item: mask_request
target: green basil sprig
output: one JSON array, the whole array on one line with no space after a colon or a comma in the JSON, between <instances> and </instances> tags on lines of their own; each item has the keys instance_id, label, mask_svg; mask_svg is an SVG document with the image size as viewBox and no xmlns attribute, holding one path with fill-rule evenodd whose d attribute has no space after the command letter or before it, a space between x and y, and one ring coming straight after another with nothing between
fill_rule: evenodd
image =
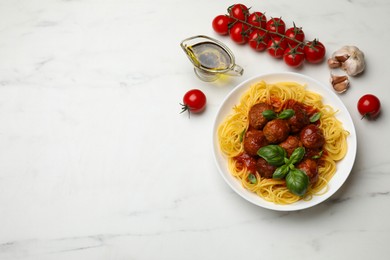
<instances>
[{"instance_id":1,"label":"green basil sprig","mask_svg":"<svg viewBox=\"0 0 390 260\"><path fill-rule=\"evenodd\" d=\"M305 154L305 150L304 147L297 147L293 152L290 157L286 164L291 164L293 165L297 163L298 162L300 162Z\"/></svg>"},{"instance_id":2,"label":"green basil sprig","mask_svg":"<svg viewBox=\"0 0 390 260\"><path fill-rule=\"evenodd\" d=\"M276 179L280 179L285 178L285 177L289 172L290 170L289 165L285 164L281 166L276 169L273 174L273 178Z\"/></svg>"},{"instance_id":3,"label":"green basil sprig","mask_svg":"<svg viewBox=\"0 0 390 260\"><path fill-rule=\"evenodd\" d=\"M269 164L275 166L279 166L285 163L284 158L286 157L286 153L285 149L284 149L278 145L269 145L262 147L258 150L257 154L261 157L265 159Z\"/></svg>"},{"instance_id":4,"label":"green basil sprig","mask_svg":"<svg viewBox=\"0 0 390 260\"><path fill-rule=\"evenodd\" d=\"M255 175L253 173L249 173L248 178L249 182L252 184L256 184L257 183L257 179Z\"/></svg>"},{"instance_id":5,"label":"green basil sprig","mask_svg":"<svg viewBox=\"0 0 390 260\"><path fill-rule=\"evenodd\" d=\"M287 158L287 154L284 148L283 148L278 145L269 145L263 147L258 150L258 155L266 160L269 164L274 166L278 166L273 174L273 179L281 179L285 178L287 188L294 194L300 196L304 195L308 187L309 183L309 179L307 175L302 171L295 168L295 164L301 161L305 154L305 147L297 147L293 152L289 158Z\"/></svg>"},{"instance_id":6,"label":"green basil sprig","mask_svg":"<svg viewBox=\"0 0 390 260\"><path fill-rule=\"evenodd\" d=\"M244 129L240 134L239 139L241 144L243 142L245 134L246 134L246 129Z\"/></svg>"},{"instance_id":7,"label":"green basil sprig","mask_svg":"<svg viewBox=\"0 0 390 260\"><path fill-rule=\"evenodd\" d=\"M295 111L292 109L286 109L281 112L282 113L277 114L272 110L266 110L262 112L262 114L266 119L270 120L278 118L279 119L288 119L295 115Z\"/></svg>"},{"instance_id":8,"label":"green basil sprig","mask_svg":"<svg viewBox=\"0 0 390 260\"><path fill-rule=\"evenodd\" d=\"M262 113L262 114L266 119L271 120L277 118L277 114L272 110L264 110Z\"/></svg>"},{"instance_id":9,"label":"green basil sprig","mask_svg":"<svg viewBox=\"0 0 390 260\"><path fill-rule=\"evenodd\" d=\"M309 121L312 123L313 123L317 121L321 118L321 114L322 116L321 112L318 112L316 113L310 117Z\"/></svg>"},{"instance_id":10,"label":"green basil sprig","mask_svg":"<svg viewBox=\"0 0 390 260\"><path fill-rule=\"evenodd\" d=\"M298 169L295 168L290 170L290 171L286 177L286 185L289 190L293 193L299 196L303 196L306 192L308 187L309 181L309 179L307 175L302 171Z\"/></svg>"},{"instance_id":11,"label":"green basil sprig","mask_svg":"<svg viewBox=\"0 0 390 260\"><path fill-rule=\"evenodd\" d=\"M292 117L293 115L294 117L295 111L292 109L286 109L282 111L278 116L279 119L288 119Z\"/></svg>"},{"instance_id":12,"label":"green basil sprig","mask_svg":"<svg viewBox=\"0 0 390 260\"><path fill-rule=\"evenodd\" d=\"M323 150L322 150L316 155L312 156L312 159L317 159L321 158L322 154L323 154Z\"/></svg>"}]
</instances>

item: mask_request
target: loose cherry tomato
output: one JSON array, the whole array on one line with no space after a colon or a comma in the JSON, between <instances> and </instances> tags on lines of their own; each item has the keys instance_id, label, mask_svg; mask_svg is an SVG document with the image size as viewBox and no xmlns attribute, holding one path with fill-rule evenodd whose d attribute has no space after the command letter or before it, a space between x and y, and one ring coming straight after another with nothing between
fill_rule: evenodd
<instances>
[{"instance_id":1,"label":"loose cherry tomato","mask_svg":"<svg viewBox=\"0 0 390 260\"><path fill-rule=\"evenodd\" d=\"M206 97L204 93L201 90L197 89L192 89L185 93L184 97L183 98L183 104L181 104L182 108L181 114L182 112L188 111L189 113L193 112L194 113L199 113L203 111L206 105Z\"/></svg>"},{"instance_id":2,"label":"loose cherry tomato","mask_svg":"<svg viewBox=\"0 0 390 260\"><path fill-rule=\"evenodd\" d=\"M320 42L316 39L315 40L308 42L305 44L304 49L305 59L310 63L318 63L320 62L324 59L326 51L325 46Z\"/></svg>"},{"instance_id":3,"label":"loose cherry tomato","mask_svg":"<svg viewBox=\"0 0 390 260\"><path fill-rule=\"evenodd\" d=\"M268 33L262 30L253 30L249 36L249 43L250 47L257 51L262 51L266 49L267 47L267 45L270 40Z\"/></svg>"},{"instance_id":4,"label":"loose cherry tomato","mask_svg":"<svg viewBox=\"0 0 390 260\"><path fill-rule=\"evenodd\" d=\"M300 43L301 43L304 41L305 37L305 35L302 29L295 26L295 23L294 26L286 30L285 35L287 37L287 41L290 46L293 47L294 47Z\"/></svg>"},{"instance_id":5,"label":"loose cherry tomato","mask_svg":"<svg viewBox=\"0 0 390 260\"><path fill-rule=\"evenodd\" d=\"M250 30L249 26L240 22L238 22L234 24L234 25L230 30L230 36L232 40L238 44L244 44L248 41Z\"/></svg>"},{"instance_id":6,"label":"loose cherry tomato","mask_svg":"<svg viewBox=\"0 0 390 260\"><path fill-rule=\"evenodd\" d=\"M263 13L259 12L255 12L251 14L250 14L248 18L248 23L254 26L263 28L264 30L266 27L267 19L265 15Z\"/></svg>"},{"instance_id":7,"label":"loose cherry tomato","mask_svg":"<svg viewBox=\"0 0 390 260\"><path fill-rule=\"evenodd\" d=\"M357 104L357 108L359 112L362 116L362 120L364 118L373 119L377 118L380 112L381 106L380 100L374 95L370 94L367 94L362 96L359 100Z\"/></svg>"},{"instance_id":8,"label":"loose cherry tomato","mask_svg":"<svg viewBox=\"0 0 390 260\"><path fill-rule=\"evenodd\" d=\"M215 17L212 22L212 26L215 32L216 32L221 35L227 35L229 31L229 25L232 21L232 18L228 17L230 16L223 15L219 15Z\"/></svg>"},{"instance_id":9,"label":"loose cherry tomato","mask_svg":"<svg viewBox=\"0 0 390 260\"><path fill-rule=\"evenodd\" d=\"M267 22L266 27L266 29L271 32L270 36L273 37L274 37L272 33L273 32L279 33L280 34L284 34L285 32L285 27L286 29L285 22L280 18L272 18Z\"/></svg>"},{"instance_id":10,"label":"loose cherry tomato","mask_svg":"<svg viewBox=\"0 0 390 260\"><path fill-rule=\"evenodd\" d=\"M288 47L285 51L285 52L283 56L284 61L288 66L296 68L300 67L303 63L304 61L304 57L303 48L299 46L294 46L296 47Z\"/></svg>"},{"instance_id":11,"label":"loose cherry tomato","mask_svg":"<svg viewBox=\"0 0 390 260\"><path fill-rule=\"evenodd\" d=\"M278 58L282 58L284 53L287 46L287 43L284 37L275 36L274 35L268 43L267 48L268 53L273 57Z\"/></svg>"},{"instance_id":12,"label":"loose cherry tomato","mask_svg":"<svg viewBox=\"0 0 390 260\"><path fill-rule=\"evenodd\" d=\"M228 8L228 11L229 15L237 19L244 21L246 21L249 15L249 10L245 5L241 4L234 4Z\"/></svg>"}]
</instances>

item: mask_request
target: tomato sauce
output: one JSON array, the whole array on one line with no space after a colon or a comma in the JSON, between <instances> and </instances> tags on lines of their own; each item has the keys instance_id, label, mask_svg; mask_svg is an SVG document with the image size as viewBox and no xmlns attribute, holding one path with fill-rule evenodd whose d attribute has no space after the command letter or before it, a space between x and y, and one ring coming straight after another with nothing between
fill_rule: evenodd
<instances>
[{"instance_id":1,"label":"tomato sauce","mask_svg":"<svg viewBox=\"0 0 390 260\"><path fill-rule=\"evenodd\" d=\"M256 159L244 152L244 153L241 154L233 158L236 162L236 165L238 169L242 169L247 168L249 172L254 173L256 172Z\"/></svg>"}]
</instances>

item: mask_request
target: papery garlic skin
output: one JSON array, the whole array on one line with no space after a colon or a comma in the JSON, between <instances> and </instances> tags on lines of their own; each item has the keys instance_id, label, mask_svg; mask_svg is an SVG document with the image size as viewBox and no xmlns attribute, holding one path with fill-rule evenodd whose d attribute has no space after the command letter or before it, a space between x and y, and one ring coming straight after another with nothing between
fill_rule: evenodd
<instances>
[{"instance_id":1,"label":"papery garlic skin","mask_svg":"<svg viewBox=\"0 0 390 260\"><path fill-rule=\"evenodd\" d=\"M350 76L355 76L363 72L365 68L365 61L364 54L360 49L355 46L343 46L342 48L336 51L332 54L332 58L337 59L334 57L348 56L348 60L347 58L343 63L342 61L341 68Z\"/></svg>"},{"instance_id":2,"label":"papery garlic skin","mask_svg":"<svg viewBox=\"0 0 390 260\"><path fill-rule=\"evenodd\" d=\"M335 91L340 94L346 92L348 89L350 85L350 83L348 77L349 76L344 75L340 76L331 74L331 76L330 81Z\"/></svg>"}]
</instances>

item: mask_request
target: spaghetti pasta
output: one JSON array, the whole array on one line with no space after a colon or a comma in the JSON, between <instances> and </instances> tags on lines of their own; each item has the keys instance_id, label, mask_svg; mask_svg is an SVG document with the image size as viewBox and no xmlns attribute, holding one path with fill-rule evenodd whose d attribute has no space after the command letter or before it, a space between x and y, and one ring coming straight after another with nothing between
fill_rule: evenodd
<instances>
[{"instance_id":1,"label":"spaghetti pasta","mask_svg":"<svg viewBox=\"0 0 390 260\"><path fill-rule=\"evenodd\" d=\"M264 81L260 81L249 88L241 97L239 104L233 107L232 113L226 117L224 121L219 125L217 134L221 151L227 156L228 162L228 168L232 175L241 181L243 187L250 191L255 193L266 200L278 204L290 204L302 199L305 200L310 200L313 195L319 195L324 194L327 190L328 183L336 171L336 162L342 159L346 155L347 149L347 137L349 133L343 129L342 123L335 117L336 112L332 107L323 104L321 95L307 90L305 86L295 82L281 82L272 84L268 84ZM281 111L287 100L295 100L309 107L321 112L321 117L319 126L322 130L325 138L324 151L318 171L319 176L317 181L309 187L303 198L292 193L287 189L284 179L273 179L263 178L256 172L257 183L252 183L247 176L251 173L242 164L237 162L234 158L239 155L243 154L244 150L242 138L249 125L248 118L248 114L251 107L257 103L264 102L272 105L276 112Z\"/></svg>"}]
</instances>

